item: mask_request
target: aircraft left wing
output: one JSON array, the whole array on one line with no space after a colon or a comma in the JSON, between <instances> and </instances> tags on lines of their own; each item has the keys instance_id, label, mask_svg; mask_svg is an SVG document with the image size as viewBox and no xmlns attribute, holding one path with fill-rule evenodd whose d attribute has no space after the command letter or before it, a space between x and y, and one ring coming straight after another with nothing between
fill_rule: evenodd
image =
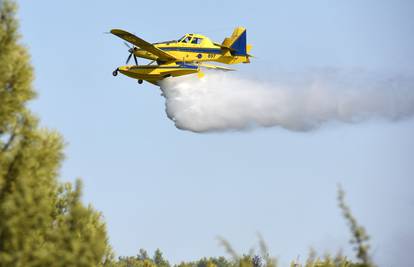
<instances>
[{"instance_id":1,"label":"aircraft left wing","mask_svg":"<svg viewBox=\"0 0 414 267\"><path fill-rule=\"evenodd\" d=\"M136 46L153 54L157 56L162 60L167 61L177 60L175 57L168 53L159 49L150 43L126 31L119 29L112 29L110 32L115 35L124 40L131 43Z\"/></svg>"}]
</instances>

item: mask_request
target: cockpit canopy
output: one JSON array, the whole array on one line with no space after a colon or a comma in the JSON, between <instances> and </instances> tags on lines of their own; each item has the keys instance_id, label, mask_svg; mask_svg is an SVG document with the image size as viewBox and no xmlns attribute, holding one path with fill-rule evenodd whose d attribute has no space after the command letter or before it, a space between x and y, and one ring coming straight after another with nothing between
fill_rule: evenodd
<instances>
[{"instance_id":1,"label":"cockpit canopy","mask_svg":"<svg viewBox=\"0 0 414 267\"><path fill-rule=\"evenodd\" d=\"M204 37L199 35L193 34L186 34L177 41L177 42L181 43L194 44L201 44L204 39Z\"/></svg>"}]
</instances>

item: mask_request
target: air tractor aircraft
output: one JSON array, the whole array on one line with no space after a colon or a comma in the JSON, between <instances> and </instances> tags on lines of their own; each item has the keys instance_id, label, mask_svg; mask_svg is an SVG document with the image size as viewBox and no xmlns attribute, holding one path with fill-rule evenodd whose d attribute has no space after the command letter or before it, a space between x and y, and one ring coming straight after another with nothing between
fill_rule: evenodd
<instances>
[{"instance_id":1,"label":"air tractor aircraft","mask_svg":"<svg viewBox=\"0 0 414 267\"><path fill-rule=\"evenodd\" d=\"M234 69L213 65L203 63L205 62L217 62L227 64L250 63L251 54L248 54L252 46L247 43L246 29L242 27L237 27L231 36L227 38L220 44L214 42L207 37L199 34L186 34L178 40L155 43L150 43L126 31L119 29L111 29L111 33L128 42L124 44L128 47L129 55L124 66L119 67L112 72L113 76L117 76L118 72L135 79L141 84L144 80L153 84L157 85L160 80L169 77L174 77L197 73L199 77L204 77L201 68L229 71ZM151 60L147 65L139 65L137 57ZM133 56L135 65L127 65ZM133 45L132 47L128 43Z\"/></svg>"}]
</instances>

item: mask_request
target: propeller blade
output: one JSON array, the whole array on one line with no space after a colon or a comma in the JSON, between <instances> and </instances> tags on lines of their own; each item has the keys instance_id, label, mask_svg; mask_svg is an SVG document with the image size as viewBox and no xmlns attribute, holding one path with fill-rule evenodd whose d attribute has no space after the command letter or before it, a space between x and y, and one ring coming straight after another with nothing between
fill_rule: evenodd
<instances>
[{"instance_id":1,"label":"propeller blade","mask_svg":"<svg viewBox=\"0 0 414 267\"><path fill-rule=\"evenodd\" d=\"M136 66L138 66L138 61L136 56L134 55L136 54L133 55Z\"/></svg>"},{"instance_id":2,"label":"propeller blade","mask_svg":"<svg viewBox=\"0 0 414 267\"><path fill-rule=\"evenodd\" d=\"M123 42L125 46L127 46L128 48L132 48L131 47L128 43L124 42Z\"/></svg>"},{"instance_id":3,"label":"propeller blade","mask_svg":"<svg viewBox=\"0 0 414 267\"><path fill-rule=\"evenodd\" d=\"M130 60L132 56L132 52L131 55L130 53L127 59L125 64L129 64L128 63Z\"/></svg>"}]
</instances>

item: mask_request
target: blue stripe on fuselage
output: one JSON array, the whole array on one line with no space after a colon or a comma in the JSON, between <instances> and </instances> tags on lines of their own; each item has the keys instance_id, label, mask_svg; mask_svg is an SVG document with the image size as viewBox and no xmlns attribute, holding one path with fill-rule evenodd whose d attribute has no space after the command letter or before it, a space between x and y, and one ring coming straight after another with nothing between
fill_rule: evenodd
<instances>
[{"instance_id":1,"label":"blue stripe on fuselage","mask_svg":"<svg viewBox=\"0 0 414 267\"><path fill-rule=\"evenodd\" d=\"M185 52L204 53L208 53L217 54L221 54L221 49L211 48L201 48L183 47L157 47L160 49L164 51L181 51Z\"/></svg>"},{"instance_id":2,"label":"blue stripe on fuselage","mask_svg":"<svg viewBox=\"0 0 414 267\"><path fill-rule=\"evenodd\" d=\"M198 66L194 65L177 62L177 66L173 66L147 65L131 66L130 69L157 69L155 68L164 69L177 69L181 68L194 69L198 69Z\"/></svg>"}]
</instances>

